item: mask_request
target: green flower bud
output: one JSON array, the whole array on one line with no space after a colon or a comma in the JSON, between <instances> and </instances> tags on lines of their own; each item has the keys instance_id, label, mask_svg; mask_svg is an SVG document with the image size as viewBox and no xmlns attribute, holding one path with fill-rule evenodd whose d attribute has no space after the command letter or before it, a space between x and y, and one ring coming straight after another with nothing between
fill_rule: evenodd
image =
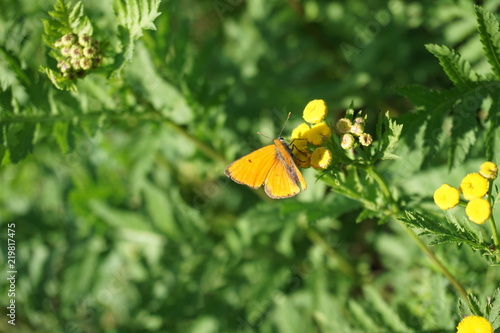
<instances>
[{"instance_id":1,"label":"green flower bud","mask_svg":"<svg viewBox=\"0 0 500 333\"><path fill-rule=\"evenodd\" d=\"M80 61L80 65L83 70L90 70L88 69L92 68L92 59L90 58L81 58Z\"/></svg>"},{"instance_id":2,"label":"green flower bud","mask_svg":"<svg viewBox=\"0 0 500 333\"><path fill-rule=\"evenodd\" d=\"M68 57L71 55L71 48L67 46L63 47L60 51L63 56Z\"/></svg>"},{"instance_id":3,"label":"green flower bud","mask_svg":"<svg viewBox=\"0 0 500 333\"><path fill-rule=\"evenodd\" d=\"M92 41L92 39L89 35L85 34L84 35L80 35L78 41L80 45L85 46L90 46Z\"/></svg>"},{"instance_id":4,"label":"green flower bud","mask_svg":"<svg viewBox=\"0 0 500 333\"><path fill-rule=\"evenodd\" d=\"M83 49L83 53L84 57L93 57L96 53L96 49L92 47L86 47Z\"/></svg>"},{"instance_id":5,"label":"green flower bud","mask_svg":"<svg viewBox=\"0 0 500 333\"><path fill-rule=\"evenodd\" d=\"M370 146L373 141L373 139L371 135L367 133L362 133L359 137L359 141L361 145L366 146Z\"/></svg>"},{"instance_id":6,"label":"green flower bud","mask_svg":"<svg viewBox=\"0 0 500 333\"><path fill-rule=\"evenodd\" d=\"M73 45L76 41L77 36L75 34L71 33L64 35L61 39L62 41L62 45L65 46L69 46Z\"/></svg>"},{"instance_id":7,"label":"green flower bud","mask_svg":"<svg viewBox=\"0 0 500 333\"><path fill-rule=\"evenodd\" d=\"M362 124L356 123L351 127L350 131L353 135L358 136L359 136L364 133L364 125Z\"/></svg>"},{"instance_id":8,"label":"green flower bud","mask_svg":"<svg viewBox=\"0 0 500 333\"><path fill-rule=\"evenodd\" d=\"M70 53L71 57L75 58L79 58L83 56L83 50L81 46L77 45L73 45L71 48Z\"/></svg>"},{"instance_id":9,"label":"green flower bud","mask_svg":"<svg viewBox=\"0 0 500 333\"><path fill-rule=\"evenodd\" d=\"M71 65L73 69L77 70L81 68L81 65L80 64L81 58L72 58L70 61Z\"/></svg>"},{"instance_id":10,"label":"green flower bud","mask_svg":"<svg viewBox=\"0 0 500 333\"><path fill-rule=\"evenodd\" d=\"M353 135L351 134L343 134L341 138L341 147L346 150L350 149L354 146L355 140Z\"/></svg>"}]
</instances>

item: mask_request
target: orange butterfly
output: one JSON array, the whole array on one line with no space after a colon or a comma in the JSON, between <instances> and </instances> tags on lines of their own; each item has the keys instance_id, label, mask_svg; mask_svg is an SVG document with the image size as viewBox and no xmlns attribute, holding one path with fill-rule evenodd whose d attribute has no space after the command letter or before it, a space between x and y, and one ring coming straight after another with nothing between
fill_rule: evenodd
<instances>
[{"instance_id":1,"label":"orange butterfly","mask_svg":"<svg viewBox=\"0 0 500 333\"><path fill-rule=\"evenodd\" d=\"M237 183L246 185L252 188L258 188L264 184L266 194L270 197L276 199L291 197L301 192L298 183L304 191L307 187L305 180L294 161L291 149L285 142L281 136L274 140L274 144L263 147L235 161L229 165L225 171L225 175Z\"/></svg>"}]
</instances>

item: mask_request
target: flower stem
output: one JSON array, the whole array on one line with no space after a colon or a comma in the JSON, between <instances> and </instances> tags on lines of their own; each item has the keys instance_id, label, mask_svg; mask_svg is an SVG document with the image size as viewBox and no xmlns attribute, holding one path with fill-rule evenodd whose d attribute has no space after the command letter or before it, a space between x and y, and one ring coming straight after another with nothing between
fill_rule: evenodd
<instances>
[{"instance_id":1,"label":"flower stem","mask_svg":"<svg viewBox=\"0 0 500 333\"><path fill-rule=\"evenodd\" d=\"M500 248L500 243L498 233L493 215L492 213L489 220L489 221L491 229L492 229L492 233L495 246L496 250Z\"/></svg>"},{"instance_id":2,"label":"flower stem","mask_svg":"<svg viewBox=\"0 0 500 333\"><path fill-rule=\"evenodd\" d=\"M417 245L430 259L438 268L441 272L449 281L459 294L461 295L468 301L467 293L464 288L452 274L448 270L435 255L422 241L415 232L397 218L401 215L401 210L395 201L387 184L383 178L376 172L374 168L371 166L365 169L370 176L376 181L391 207L392 217L401 224L408 233L411 238L415 241Z\"/></svg>"}]
</instances>

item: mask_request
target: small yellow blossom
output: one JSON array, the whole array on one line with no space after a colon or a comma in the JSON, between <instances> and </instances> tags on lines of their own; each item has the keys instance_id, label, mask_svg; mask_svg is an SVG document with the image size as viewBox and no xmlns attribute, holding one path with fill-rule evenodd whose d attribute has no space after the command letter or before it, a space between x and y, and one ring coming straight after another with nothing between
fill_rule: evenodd
<instances>
[{"instance_id":1,"label":"small yellow blossom","mask_svg":"<svg viewBox=\"0 0 500 333\"><path fill-rule=\"evenodd\" d=\"M307 138L310 143L317 146L321 145L325 139L331 136L331 130L329 126L324 122L322 122L312 126L310 130L307 133Z\"/></svg>"},{"instance_id":2,"label":"small yellow blossom","mask_svg":"<svg viewBox=\"0 0 500 333\"><path fill-rule=\"evenodd\" d=\"M464 318L460 322L457 327L457 333L493 333L493 328L491 324L488 320L483 317L479 316L468 316Z\"/></svg>"},{"instance_id":3,"label":"small yellow blossom","mask_svg":"<svg viewBox=\"0 0 500 333\"><path fill-rule=\"evenodd\" d=\"M293 130L291 136L291 140L293 141L297 139L300 139L307 138L307 133L310 129L310 127L309 125L305 123L302 123L299 125L294 129Z\"/></svg>"},{"instance_id":4,"label":"small yellow blossom","mask_svg":"<svg viewBox=\"0 0 500 333\"><path fill-rule=\"evenodd\" d=\"M474 198L467 204L466 209L466 215L468 216L469 220L475 223L480 224L484 223L491 215L491 206L488 200L481 198Z\"/></svg>"},{"instance_id":5,"label":"small yellow blossom","mask_svg":"<svg viewBox=\"0 0 500 333\"><path fill-rule=\"evenodd\" d=\"M313 152L311 158L311 166L316 169L326 169L330 164L332 160L332 152L328 149L324 147L317 147Z\"/></svg>"},{"instance_id":6,"label":"small yellow blossom","mask_svg":"<svg viewBox=\"0 0 500 333\"><path fill-rule=\"evenodd\" d=\"M496 179L498 171L498 168L496 164L488 161L481 164L479 173L484 177L491 180Z\"/></svg>"},{"instance_id":7,"label":"small yellow blossom","mask_svg":"<svg viewBox=\"0 0 500 333\"><path fill-rule=\"evenodd\" d=\"M317 99L309 102L306 106L303 112L303 117L306 122L313 124L315 124L323 121L327 113L327 107L325 101L321 99Z\"/></svg>"},{"instance_id":8,"label":"small yellow blossom","mask_svg":"<svg viewBox=\"0 0 500 333\"><path fill-rule=\"evenodd\" d=\"M364 133L359 136L359 141L361 145L366 146L370 146L373 141L373 140L372 136L368 133Z\"/></svg>"},{"instance_id":9,"label":"small yellow blossom","mask_svg":"<svg viewBox=\"0 0 500 333\"><path fill-rule=\"evenodd\" d=\"M352 125L352 121L346 118L342 118L338 120L335 126L337 132L341 134L345 134L350 133Z\"/></svg>"},{"instance_id":10,"label":"small yellow blossom","mask_svg":"<svg viewBox=\"0 0 500 333\"><path fill-rule=\"evenodd\" d=\"M478 173L471 173L464 177L460 185L460 189L466 200L470 200L474 198L480 198L484 196L487 192L489 187L489 183L487 179Z\"/></svg>"},{"instance_id":11,"label":"small yellow blossom","mask_svg":"<svg viewBox=\"0 0 500 333\"><path fill-rule=\"evenodd\" d=\"M342 148L346 150L350 149L354 146L355 140L354 136L351 134L343 134L341 138L341 142L340 144Z\"/></svg>"},{"instance_id":12,"label":"small yellow blossom","mask_svg":"<svg viewBox=\"0 0 500 333\"><path fill-rule=\"evenodd\" d=\"M459 191L455 188L447 184L443 184L442 186L437 189L434 193L434 201L440 209L445 210L455 207L459 202L460 198Z\"/></svg>"}]
</instances>

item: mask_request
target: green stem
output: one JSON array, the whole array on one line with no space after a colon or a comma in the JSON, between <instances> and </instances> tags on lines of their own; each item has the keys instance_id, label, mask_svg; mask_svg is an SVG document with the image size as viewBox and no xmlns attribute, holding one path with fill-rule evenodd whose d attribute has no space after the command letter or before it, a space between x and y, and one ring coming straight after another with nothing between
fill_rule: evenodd
<instances>
[{"instance_id":1,"label":"green stem","mask_svg":"<svg viewBox=\"0 0 500 333\"><path fill-rule=\"evenodd\" d=\"M500 248L500 243L498 233L493 215L493 213L490 217L489 221L491 229L492 229L493 238L496 250Z\"/></svg>"},{"instance_id":2,"label":"green stem","mask_svg":"<svg viewBox=\"0 0 500 333\"><path fill-rule=\"evenodd\" d=\"M317 231L312 229L308 229L307 234L310 240L315 244L321 247L325 251L326 255L330 256L331 258L335 259L338 266L341 271L348 276L357 280L359 280L360 276L356 269L328 244L328 243Z\"/></svg>"},{"instance_id":3,"label":"green stem","mask_svg":"<svg viewBox=\"0 0 500 333\"><path fill-rule=\"evenodd\" d=\"M408 233L411 238L415 241L417 245L430 259L438 268L442 273L450 282L457 291L460 294L468 301L467 293L463 287L458 281L448 270L435 255L422 241L415 232L403 223L397 217L401 215L401 212L391 193L389 188L387 184L384 180L375 170L371 165L365 169L370 176L376 181L391 207L392 217L400 223Z\"/></svg>"},{"instance_id":4,"label":"green stem","mask_svg":"<svg viewBox=\"0 0 500 333\"><path fill-rule=\"evenodd\" d=\"M498 233L495 222L493 212L492 212L490 217L489 220L490 226L492 230L492 234L495 247L496 250L500 249L500 243ZM495 203L492 194L493 185L493 181L491 180L489 181L488 198L489 198L492 210L493 210L494 204Z\"/></svg>"}]
</instances>

